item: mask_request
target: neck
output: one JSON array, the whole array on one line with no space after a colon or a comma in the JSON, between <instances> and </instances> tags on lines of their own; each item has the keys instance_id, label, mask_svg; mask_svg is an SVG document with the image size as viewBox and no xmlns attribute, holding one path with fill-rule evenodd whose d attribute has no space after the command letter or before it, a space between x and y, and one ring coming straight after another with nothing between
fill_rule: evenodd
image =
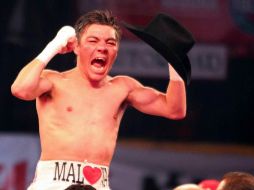
<instances>
[{"instance_id":1,"label":"neck","mask_svg":"<svg viewBox=\"0 0 254 190\"><path fill-rule=\"evenodd\" d=\"M93 81L85 79L88 81L88 82L90 86L91 87L95 88L99 88L103 87L106 83L106 78L102 79L104 80L97 81Z\"/></svg>"},{"instance_id":2,"label":"neck","mask_svg":"<svg viewBox=\"0 0 254 190\"><path fill-rule=\"evenodd\" d=\"M106 77L101 80L92 80L85 75L87 74L85 74L80 70L76 67L75 70L75 72L78 74L76 75L79 80L83 82L82 83L88 87L95 88L99 88L103 87L106 83L107 79L107 77Z\"/></svg>"}]
</instances>

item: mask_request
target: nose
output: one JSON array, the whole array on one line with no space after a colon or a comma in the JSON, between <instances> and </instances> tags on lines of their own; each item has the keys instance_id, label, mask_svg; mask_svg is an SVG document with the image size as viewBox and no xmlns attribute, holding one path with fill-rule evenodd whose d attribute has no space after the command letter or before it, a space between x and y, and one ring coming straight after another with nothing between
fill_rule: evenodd
<instances>
[{"instance_id":1,"label":"nose","mask_svg":"<svg viewBox=\"0 0 254 190\"><path fill-rule=\"evenodd\" d=\"M102 42L100 42L99 44L98 42L97 49L99 52L106 52L107 50L107 48L106 43Z\"/></svg>"}]
</instances>

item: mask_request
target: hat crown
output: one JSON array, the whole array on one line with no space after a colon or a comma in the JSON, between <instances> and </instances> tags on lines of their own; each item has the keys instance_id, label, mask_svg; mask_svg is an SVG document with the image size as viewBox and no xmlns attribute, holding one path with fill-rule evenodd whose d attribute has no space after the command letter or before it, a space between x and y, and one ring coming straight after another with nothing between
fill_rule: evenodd
<instances>
[{"instance_id":1,"label":"hat crown","mask_svg":"<svg viewBox=\"0 0 254 190\"><path fill-rule=\"evenodd\" d=\"M188 31L179 23L174 19L169 16L162 13L159 13L144 29L145 31L153 36L159 40L164 42L168 47L172 49L179 54L187 54L189 51L193 46L195 42L194 41L192 34Z\"/></svg>"},{"instance_id":2,"label":"hat crown","mask_svg":"<svg viewBox=\"0 0 254 190\"><path fill-rule=\"evenodd\" d=\"M148 25L144 27L136 26L131 25L127 23L123 23L126 28L138 37L148 44L167 60L176 70L186 83L187 84L189 83L191 75L191 67L189 59L187 54L193 46L195 42L193 37L191 33L184 27L173 18L168 15L160 13L154 17Z\"/></svg>"}]
</instances>

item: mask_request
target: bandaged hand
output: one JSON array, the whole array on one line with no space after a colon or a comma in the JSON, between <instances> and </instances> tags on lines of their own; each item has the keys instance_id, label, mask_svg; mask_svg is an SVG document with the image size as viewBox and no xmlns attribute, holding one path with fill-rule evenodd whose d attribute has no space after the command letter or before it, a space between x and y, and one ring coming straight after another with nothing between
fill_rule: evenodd
<instances>
[{"instance_id":1,"label":"bandaged hand","mask_svg":"<svg viewBox=\"0 0 254 190\"><path fill-rule=\"evenodd\" d=\"M43 50L36 58L37 59L46 65L48 64L48 63L56 54L61 53L61 54L69 52L73 50L76 39L75 29L73 27L69 26L63 26L58 32L54 39L48 43L46 47Z\"/></svg>"}]
</instances>

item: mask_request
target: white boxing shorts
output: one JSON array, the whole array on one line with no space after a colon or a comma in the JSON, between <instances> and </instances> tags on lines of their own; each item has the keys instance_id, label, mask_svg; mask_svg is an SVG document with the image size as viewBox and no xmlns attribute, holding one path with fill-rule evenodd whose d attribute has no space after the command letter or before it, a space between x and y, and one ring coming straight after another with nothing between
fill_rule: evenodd
<instances>
[{"instance_id":1,"label":"white boxing shorts","mask_svg":"<svg viewBox=\"0 0 254 190\"><path fill-rule=\"evenodd\" d=\"M109 168L106 166L89 163L85 161L83 162L72 161L58 160L53 160L49 161L39 161L37 164L35 176L33 181L27 190L64 190L69 186L73 184L79 184L90 185L97 190L110 190L109 185L109 177L108 179L109 172Z\"/></svg>"}]
</instances>

